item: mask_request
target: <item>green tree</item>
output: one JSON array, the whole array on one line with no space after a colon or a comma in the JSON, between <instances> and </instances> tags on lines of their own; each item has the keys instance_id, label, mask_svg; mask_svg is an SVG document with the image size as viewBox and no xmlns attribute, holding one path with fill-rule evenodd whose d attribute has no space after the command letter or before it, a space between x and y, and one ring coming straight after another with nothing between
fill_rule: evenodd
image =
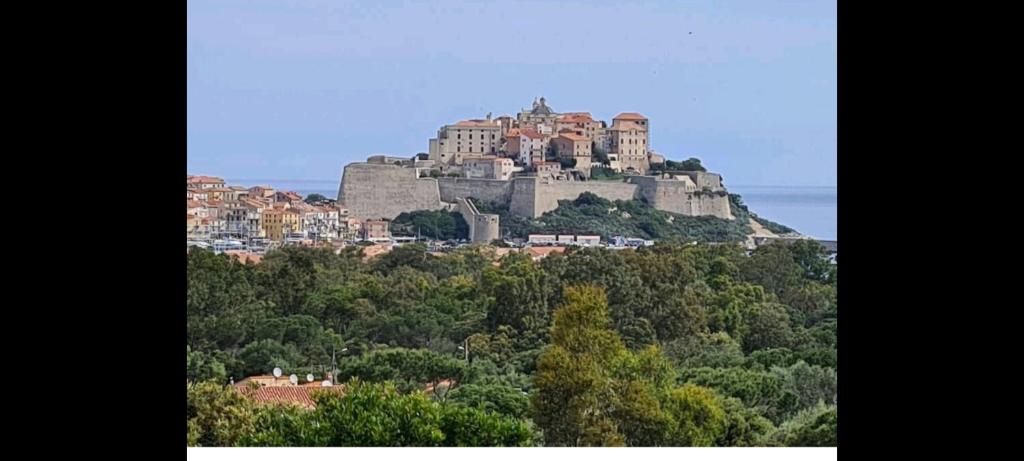
<instances>
[{"instance_id":1,"label":"green tree","mask_svg":"<svg viewBox=\"0 0 1024 461\"><path fill-rule=\"evenodd\" d=\"M429 238L442 240L463 239L468 239L468 226L461 214L456 212L431 210L418 210L410 212L404 212L395 217L391 224L391 230L394 235L421 236Z\"/></svg>"},{"instance_id":2,"label":"green tree","mask_svg":"<svg viewBox=\"0 0 1024 461\"><path fill-rule=\"evenodd\" d=\"M770 421L751 409L745 406L739 399L727 397L720 399L726 418L725 429L716 442L716 446L729 447L742 447L761 446L763 438L774 431L775 427Z\"/></svg>"},{"instance_id":3,"label":"green tree","mask_svg":"<svg viewBox=\"0 0 1024 461\"><path fill-rule=\"evenodd\" d=\"M793 337L793 331L785 306L775 303L756 303L745 315L746 322L743 339L743 349L748 352L760 349L786 347L790 345Z\"/></svg>"},{"instance_id":4,"label":"green tree","mask_svg":"<svg viewBox=\"0 0 1024 461\"><path fill-rule=\"evenodd\" d=\"M673 446L712 446L716 440L724 434L727 426L726 415L714 392L710 389L690 384L685 385L670 392L665 403L665 412L670 417L668 440Z\"/></svg>"},{"instance_id":5,"label":"green tree","mask_svg":"<svg viewBox=\"0 0 1024 461\"><path fill-rule=\"evenodd\" d=\"M681 368L698 368L702 367L721 368L736 367L744 364L744 357L739 344L735 341L725 332L688 336L672 341L665 346L666 354Z\"/></svg>"},{"instance_id":6,"label":"green tree","mask_svg":"<svg viewBox=\"0 0 1024 461\"><path fill-rule=\"evenodd\" d=\"M339 379L359 378L361 381L376 382L392 381L404 391L422 390L427 385L435 389L438 383L445 380L454 380L456 384L463 382L466 374L466 363L451 356L443 356L427 350L413 350L396 348L374 351L357 358L346 359L339 364L338 375Z\"/></svg>"},{"instance_id":7,"label":"green tree","mask_svg":"<svg viewBox=\"0 0 1024 461\"><path fill-rule=\"evenodd\" d=\"M487 322L490 329L495 332L501 325L507 325L521 333L520 338L533 346L538 346L544 340L545 332L549 325L548 304L548 296L544 271L539 267L525 254L510 254L503 258L499 267L492 267L484 270L481 282L482 291L487 300Z\"/></svg>"},{"instance_id":8,"label":"green tree","mask_svg":"<svg viewBox=\"0 0 1024 461\"><path fill-rule=\"evenodd\" d=\"M521 389L507 385L467 384L456 388L448 394L447 401L453 404L459 404L479 409L488 412L497 413L515 418L525 418L529 416L529 399Z\"/></svg>"},{"instance_id":9,"label":"green tree","mask_svg":"<svg viewBox=\"0 0 1024 461\"><path fill-rule=\"evenodd\" d=\"M610 328L610 320L603 290L593 287L568 287L564 294L566 303L555 312L551 333L552 345L540 356L534 381L535 392L531 400L535 423L544 431L545 443L549 446L617 446L625 443L611 417L610 403L613 391L608 369L612 359L625 350L619 338Z\"/></svg>"},{"instance_id":10,"label":"green tree","mask_svg":"<svg viewBox=\"0 0 1024 461\"><path fill-rule=\"evenodd\" d=\"M665 164L665 169L676 171L707 171L701 164L699 159L690 157L689 159L679 162L666 159Z\"/></svg>"},{"instance_id":11,"label":"green tree","mask_svg":"<svg viewBox=\"0 0 1024 461\"><path fill-rule=\"evenodd\" d=\"M276 367L287 369L303 365L302 358L294 344L284 345L274 339L266 339L250 343L241 350L239 357L244 364L243 372L246 376L267 374Z\"/></svg>"},{"instance_id":12,"label":"green tree","mask_svg":"<svg viewBox=\"0 0 1024 461\"><path fill-rule=\"evenodd\" d=\"M837 407L820 403L812 407L802 410L793 417L782 424L775 430L770 433L762 440L762 444L768 446L810 446L831 447L838 446L837 427Z\"/></svg>"},{"instance_id":13,"label":"green tree","mask_svg":"<svg viewBox=\"0 0 1024 461\"><path fill-rule=\"evenodd\" d=\"M304 201L309 204L316 204L324 202L328 200L325 196L317 193L314 193L307 196Z\"/></svg>"},{"instance_id":14,"label":"green tree","mask_svg":"<svg viewBox=\"0 0 1024 461\"><path fill-rule=\"evenodd\" d=\"M390 383L368 383L352 380L347 383L344 394L324 392L314 394L316 409L312 411L297 410L293 408L271 407L262 410L255 433L244 440L246 445L263 446L403 447L458 446L532 446L532 433L525 421L485 413L480 410L463 406L443 406L418 393L403 395Z\"/></svg>"},{"instance_id":15,"label":"green tree","mask_svg":"<svg viewBox=\"0 0 1024 461\"><path fill-rule=\"evenodd\" d=\"M225 366L214 357L208 354L198 351L194 351L187 345L187 381L191 382L212 381L223 384L227 378Z\"/></svg>"},{"instance_id":16,"label":"green tree","mask_svg":"<svg viewBox=\"0 0 1024 461\"><path fill-rule=\"evenodd\" d=\"M234 446L240 441L254 433L257 417L257 413L251 402L232 387L212 382L189 383L187 387L187 406L188 440L189 446L216 447L225 447Z\"/></svg>"}]
</instances>

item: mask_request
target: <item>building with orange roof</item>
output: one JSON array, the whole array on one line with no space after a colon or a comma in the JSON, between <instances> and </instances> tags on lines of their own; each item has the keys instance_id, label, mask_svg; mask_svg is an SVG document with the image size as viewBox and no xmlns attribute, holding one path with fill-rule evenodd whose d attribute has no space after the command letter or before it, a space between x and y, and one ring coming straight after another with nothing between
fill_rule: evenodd
<instances>
[{"instance_id":1,"label":"building with orange roof","mask_svg":"<svg viewBox=\"0 0 1024 461\"><path fill-rule=\"evenodd\" d=\"M187 188L203 189L223 187L225 183L222 178L202 175L187 176Z\"/></svg>"},{"instance_id":2,"label":"building with orange roof","mask_svg":"<svg viewBox=\"0 0 1024 461\"><path fill-rule=\"evenodd\" d=\"M621 170L632 170L640 174L645 174L650 166L648 151L649 151L649 120L640 113L625 112L618 115L613 119L613 124L608 130L610 146L609 159L617 161Z\"/></svg>"},{"instance_id":3,"label":"building with orange roof","mask_svg":"<svg viewBox=\"0 0 1024 461\"><path fill-rule=\"evenodd\" d=\"M295 192L291 191L280 191L275 193L274 197L274 201L277 202L289 203L302 202L303 199L301 195Z\"/></svg>"},{"instance_id":4,"label":"building with orange roof","mask_svg":"<svg viewBox=\"0 0 1024 461\"><path fill-rule=\"evenodd\" d=\"M253 186L248 189L250 199L256 199L273 198L276 192L275 189L268 186Z\"/></svg>"},{"instance_id":5,"label":"building with orange roof","mask_svg":"<svg viewBox=\"0 0 1024 461\"><path fill-rule=\"evenodd\" d=\"M532 129L520 129L519 136L508 139L507 151L511 155L518 159L521 164L528 167L532 165L534 161L543 161L548 147L548 138L542 134Z\"/></svg>"},{"instance_id":6,"label":"building with orange roof","mask_svg":"<svg viewBox=\"0 0 1024 461\"><path fill-rule=\"evenodd\" d=\"M563 114L556 119L554 124L555 136L568 131L584 137L590 142L595 143L603 149L607 150L607 141L606 124L602 121L593 119L589 112L574 112Z\"/></svg>"},{"instance_id":7,"label":"building with orange roof","mask_svg":"<svg viewBox=\"0 0 1024 461\"><path fill-rule=\"evenodd\" d=\"M477 155L496 154L501 147L502 125L499 121L491 119L491 114L487 114L485 119L462 120L454 124L442 126L438 131L437 137L429 140L428 159L442 166L451 165L462 165L464 156Z\"/></svg>"},{"instance_id":8,"label":"building with orange roof","mask_svg":"<svg viewBox=\"0 0 1024 461\"><path fill-rule=\"evenodd\" d=\"M518 129L518 121L514 118L508 115L504 115L496 118L501 130L500 134L503 138L513 129Z\"/></svg>"},{"instance_id":9,"label":"building with orange roof","mask_svg":"<svg viewBox=\"0 0 1024 461\"><path fill-rule=\"evenodd\" d=\"M571 132L563 133L551 140L553 148L560 159L570 160L574 160L574 167L578 170L586 177L590 176L592 154L592 141L588 137Z\"/></svg>"},{"instance_id":10,"label":"building with orange roof","mask_svg":"<svg viewBox=\"0 0 1024 461\"><path fill-rule=\"evenodd\" d=\"M203 201L208 200L209 194L205 190L201 189L188 189L187 199L192 200L198 200Z\"/></svg>"},{"instance_id":11,"label":"building with orange roof","mask_svg":"<svg viewBox=\"0 0 1024 461\"><path fill-rule=\"evenodd\" d=\"M272 405L276 404L293 405L306 409L315 409L316 405L314 397L320 393L331 393L344 394L344 385L339 385L324 387L322 385L310 386L240 386L236 384L235 389L244 396L252 400L258 405Z\"/></svg>"}]
</instances>

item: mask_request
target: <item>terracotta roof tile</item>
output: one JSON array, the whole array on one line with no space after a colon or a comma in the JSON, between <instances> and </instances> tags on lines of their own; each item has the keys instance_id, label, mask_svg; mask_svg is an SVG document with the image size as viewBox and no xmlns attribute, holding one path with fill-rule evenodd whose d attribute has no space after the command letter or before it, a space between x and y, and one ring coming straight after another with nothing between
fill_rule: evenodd
<instances>
[{"instance_id":1,"label":"terracotta roof tile","mask_svg":"<svg viewBox=\"0 0 1024 461\"><path fill-rule=\"evenodd\" d=\"M484 120L474 119L472 120L465 120L457 122L454 126L458 127L481 128L497 128L500 126L494 121L490 121Z\"/></svg>"},{"instance_id":2,"label":"terracotta roof tile","mask_svg":"<svg viewBox=\"0 0 1024 461\"><path fill-rule=\"evenodd\" d=\"M532 139L543 139L544 137L543 135L533 130L527 129L521 131L521 135Z\"/></svg>"},{"instance_id":3,"label":"terracotta roof tile","mask_svg":"<svg viewBox=\"0 0 1024 461\"><path fill-rule=\"evenodd\" d=\"M571 132L569 133L562 133L558 136L574 141L587 141L590 139L585 136L579 135Z\"/></svg>"},{"instance_id":4,"label":"terracotta roof tile","mask_svg":"<svg viewBox=\"0 0 1024 461\"><path fill-rule=\"evenodd\" d=\"M344 393L344 387L340 385L328 387L298 386L263 386L256 388L245 386L238 386L236 383L236 387L242 395L250 398L260 405L275 404L275 403L292 404L300 406L304 408L312 409L316 406L312 397L315 392L331 392Z\"/></svg>"},{"instance_id":5,"label":"terracotta roof tile","mask_svg":"<svg viewBox=\"0 0 1024 461\"><path fill-rule=\"evenodd\" d=\"M639 113L631 112L625 112L621 113L614 117L614 119L631 120L648 120L647 117Z\"/></svg>"},{"instance_id":6,"label":"terracotta roof tile","mask_svg":"<svg viewBox=\"0 0 1024 461\"><path fill-rule=\"evenodd\" d=\"M593 121L591 114L588 112L575 112L573 113L565 113L557 119L558 121L572 123L589 122Z\"/></svg>"}]
</instances>

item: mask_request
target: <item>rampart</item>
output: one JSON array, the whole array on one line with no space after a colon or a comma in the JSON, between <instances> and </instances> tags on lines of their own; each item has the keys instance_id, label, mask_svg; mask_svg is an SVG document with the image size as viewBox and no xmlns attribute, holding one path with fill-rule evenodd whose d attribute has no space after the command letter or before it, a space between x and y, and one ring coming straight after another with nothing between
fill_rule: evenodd
<instances>
[{"instance_id":1,"label":"rampart","mask_svg":"<svg viewBox=\"0 0 1024 461\"><path fill-rule=\"evenodd\" d=\"M362 219L377 218L392 219L402 212L442 209L443 202L458 203L460 198L509 204L510 213L535 218L557 208L559 200L574 200L587 191L609 200L644 200L656 209L692 216L710 215L725 219L732 219L728 196L721 184L721 175L703 172L683 172L670 179L647 176L632 176L623 181L564 181L534 177L518 177L511 180L453 178L418 178L418 169L384 164L354 163L345 167L339 194L339 204L348 208L351 216Z\"/></svg>"},{"instance_id":2,"label":"rampart","mask_svg":"<svg viewBox=\"0 0 1024 461\"><path fill-rule=\"evenodd\" d=\"M458 197L455 202L461 215L467 223L469 230L469 241L476 242L488 243L500 237L499 226L499 216L492 214L481 214L469 198Z\"/></svg>"},{"instance_id":3,"label":"rampart","mask_svg":"<svg viewBox=\"0 0 1024 461\"><path fill-rule=\"evenodd\" d=\"M438 184L441 201L454 203L460 197L466 198L471 197L481 201L507 203L511 200L512 190L512 181L507 180L489 179L443 178L438 178Z\"/></svg>"},{"instance_id":4,"label":"rampart","mask_svg":"<svg viewBox=\"0 0 1024 461\"><path fill-rule=\"evenodd\" d=\"M433 210L442 208L437 179L430 178L418 178L418 169L385 164L353 163L344 167L338 198L339 204L349 210L350 216L360 219L393 219L401 213L419 210Z\"/></svg>"}]
</instances>

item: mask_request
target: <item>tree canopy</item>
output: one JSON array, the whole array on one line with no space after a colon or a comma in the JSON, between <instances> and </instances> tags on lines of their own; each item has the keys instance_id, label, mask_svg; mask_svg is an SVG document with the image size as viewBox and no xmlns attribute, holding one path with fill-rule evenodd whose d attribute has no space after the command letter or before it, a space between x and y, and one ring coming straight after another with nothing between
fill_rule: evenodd
<instances>
[{"instance_id":1,"label":"tree canopy","mask_svg":"<svg viewBox=\"0 0 1024 461\"><path fill-rule=\"evenodd\" d=\"M488 247L468 247L437 256L421 245L406 245L367 261L358 250L287 247L269 252L258 266L197 248L187 254L187 321L188 439L191 446L778 446L835 445L837 394L837 264L825 263L822 249L809 243L767 245L748 255L739 246L660 243L652 247L614 251L600 248L571 249L536 262L521 253L498 258ZM333 370L332 354L346 393L318 395L316 409L258 405L226 384L248 376L269 374L274 367L320 380ZM576 205L582 210L605 206L601 198L587 196Z\"/></svg>"}]
</instances>

